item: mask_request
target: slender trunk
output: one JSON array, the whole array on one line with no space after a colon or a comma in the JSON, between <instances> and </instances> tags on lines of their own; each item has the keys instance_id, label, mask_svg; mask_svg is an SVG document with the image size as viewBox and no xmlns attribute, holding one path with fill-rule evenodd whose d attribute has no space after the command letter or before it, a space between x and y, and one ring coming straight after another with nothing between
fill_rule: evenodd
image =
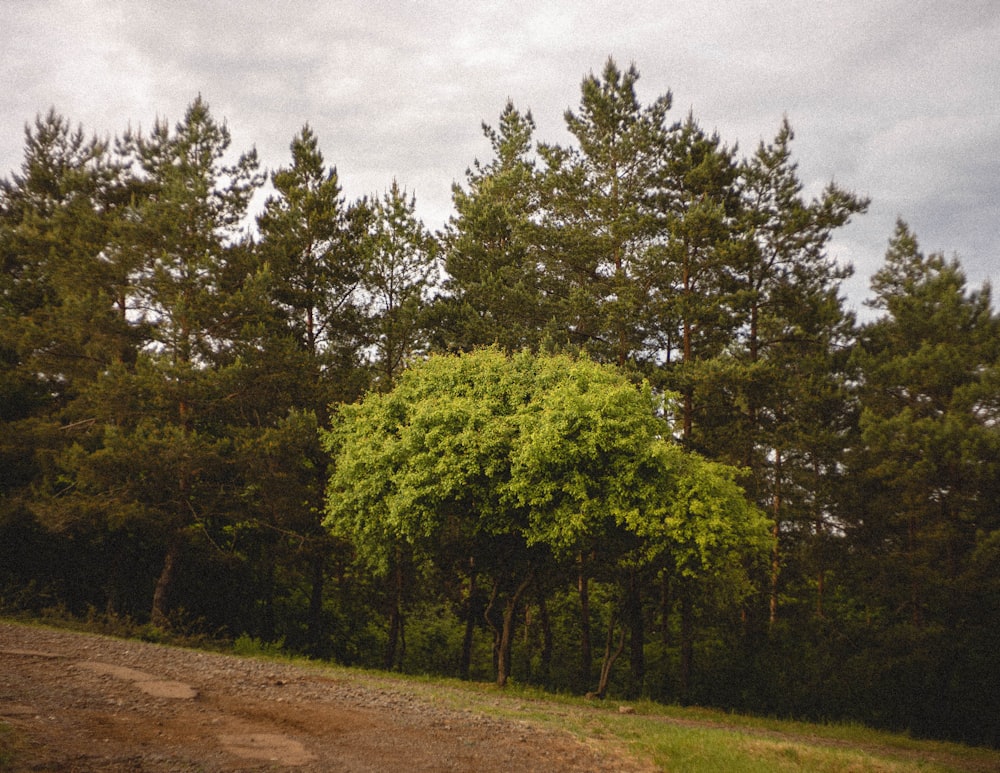
<instances>
[{"instance_id":1,"label":"slender trunk","mask_svg":"<svg viewBox=\"0 0 1000 773\"><path fill-rule=\"evenodd\" d=\"M275 594L275 563L273 554L269 554L266 558L262 558L264 579L263 600L263 614L261 623L260 634L264 641L273 641L275 637L275 630L276 626L274 602Z\"/></svg>"},{"instance_id":2,"label":"slender trunk","mask_svg":"<svg viewBox=\"0 0 1000 773\"><path fill-rule=\"evenodd\" d=\"M383 666L385 670L391 670L395 667L399 639L400 619L400 615L398 606L394 599L390 606L389 617L389 626L387 642L383 662Z\"/></svg>"},{"instance_id":3,"label":"slender trunk","mask_svg":"<svg viewBox=\"0 0 1000 773\"><path fill-rule=\"evenodd\" d=\"M817 591L816 612L816 616L821 619L824 618L824 603L825 581L825 573L823 570L819 570L817 574Z\"/></svg>"},{"instance_id":4,"label":"slender trunk","mask_svg":"<svg viewBox=\"0 0 1000 773\"><path fill-rule=\"evenodd\" d=\"M661 575L660 598L660 631L661 643L665 646L670 645L670 617L671 605L670 576L668 570L663 570Z\"/></svg>"},{"instance_id":5,"label":"slender trunk","mask_svg":"<svg viewBox=\"0 0 1000 773\"><path fill-rule=\"evenodd\" d=\"M694 613L690 587L685 587L682 591L681 601L680 660L680 696L682 705L686 705L689 701L690 694L693 660L694 629Z\"/></svg>"},{"instance_id":6,"label":"slender trunk","mask_svg":"<svg viewBox=\"0 0 1000 773\"><path fill-rule=\"evenodd\" d=\"M693 349L693 333L690 318L690 298L692 293L689 258L685 247L685 257L683 263L683 292L685 304L682 327L682 340L684 363L685 370L689 372L692 365ZM686 442L690 441L693 429L693 393L690 384L685 384L683 391L682 439Z\"/></svg>"},{"instance_id":7,"label":"slender trunk","mask_svg":"<svg viewBox=\"0 0 1000 773\"><path fill-rule=\"evenodd\" d=\"M108 559L110 563L106 588L106 596L105 615L110 619L116 618L118 611L118 605L117 601L120 595L119 590L122 585L122 563L121 558L123 551L120 547L120 538L114 533L109 537L112 541L112 549L108 551Z\"/></svg>"},{"instance_id":8,"label":"slender trunk","mask_svg":"<svg viewBox=\"0 0 1000 773\"><path fill-rule=\"evenodd\" d=\"M581 685L585 686L589 684L591 679L593 657L591 643L591 634L589 596L589 580L586 574L584 555L580 554L579 559L578 590L580 598L581 632L580 648L581 656L580 668L581 672Z\"/></svg>"},{"instance_id":9,"label":"slender trunk","mask_svg":"<svg viewBox=\"0 0 1000 773\"><path fill-rule=\"evenodd\" d=\"M511 649L515 624L515 614L517 606L521 598L533 580L533 571L530 571L507 601L504 608L503 625L498 651L497 672L497 687L505 687L511 671Z\"/></svg>"},{"instance_id":10,"label":"slender trunk","mask_svg":"<svg viewBox=\"0 0 1000 773\"><path fill-rule=\"evenodd\" d=\"M539 619L542 630L542 647L540 655L540 678L543 684L548 684L551 676L551 661L554 641L550 617L548 611L544 595L538 594L539 614Z\"/></svg>"},{"instance_id":11,"label":"slender trunk","mask_svg":"<svg viewBox=\"0 0 1000 773\"><path fill-rule=\"evenodd\" d=\"M612 647L614 642L614 633L616 626L616 615L612 612L609 623L599 681L595 696L603 700L606 695L611 672L614 664L624 650L627 626L622 626L617 645L613 651Z\"/></svg>"},{"instance_id":12,"label":"slender trunk","mask_svg":"<svg viewBox=\"0 0 1000 773\"><path fill-rule=\"evenodd\" d=\"M310 357L314 360L318 358L319 350L316 332L316 287L318 283L313 279L312 269L318 263L314 250L314 242L310 242L305 248L304 265L308 274L307 284L308 290L308 301L305 305L306 319L306 343Z\"/></svg>"},{"instance_id":13,"label":"slender trunk","mask_svg":"<svg viewBox=\"0 0 1000 773\"><path fill-rule=\"evenodd\" d=\"M623 242L619 241L614 245L614 274L616 287L614 289L620 304L627 295L624 289L627 280L624 268L624 258L625 248ZM620 369L624 369L628 354L626 327L625 319L628 313L620 307L616 312L617 336L617 364ZM612 200L613 204L612 213L612 221L617 222L620 217L620 186L617 161L612 161Z\"/></svg>"},{"instance_id":14,"label":"slender trunk","mask_svg":"<svg viewBox=\"0 0 1000 773\"><path fill-rule=\"evenodd\" d=\"M632 567L629 572L629 577L627 601L628 626L630 633L630 697L636 697L642 693L644 682L645 670L644 647L645 641L644 622L642 610L641 585L639 571Z\"/></svg>"},{"instance_id":15,"label":"slender trunk","mask_svg":"<svg viewBox=\"0 0 1000 773\"><path fill-rule=\"evenodd\" d=\"M532 608L530 603L524 603L524 613L522 643L523 681L530 683L533 681L532 663L532 651L533 627L534 619L532 613Z\"/></svg>"},{"instance_id":16,"label":"slender trunk","mask_svg":"<svg viewBox=\"0 0 1000 773\"><path fill-rule=\"evenodd\" d=\"M405 632L405 616L400 612L399 621L399 642L398 663L400 668L405 658L407 650Z\"/></svg>"},{"instance_id":17,"label":"slender trunk","mask_svg":"<svg viewBox=\"0 0 1000 773\"><path fill-rule=\"evenodd\" d=\"M922 625L920 584L918 577L916 556L916 518L911 514L908 519L908 558L910 574L910 587L911 619L914 626Z\"/></svg>"},{"instance_id":18,"label":"slender trunk","mask_svg":"<svg viewBox=\"0 0 1000 773\"><path fill-rule=\"evenodd\" d=\"M491 631L493 640L492 654L494 673L499 673L499 653L502 635L501 627L498 626L494 618L493 613L494 606L499 594L499 580L494 580L493 586L489 600L484 610L483 617Z\"/></svg>"},{"instance_id":19,"label":"slender trunk","mask_svg":"<svg viewBox=\"0 0 1000 773\"><path fill-rule=\"evenodd\" d=\"M168 627L168 603L170 593L175 576L177 563L180 557L182 548L182 538L180 534L174 534L169 542L162 567L154 591L151 615L151 622L154 627L164 628Z\"/></svg>"},{"instance_id":20,"label":"slender trunk","mask_svg":"<svg viewBox=\"0 0 1000 773\"><path fill-rule=\"evenodd\" d=\"M461 679L470 680L472 653L475 625L475 615L474 606L477 589L476 584L476 575L474 567L474 559L470 558L470 571L465 613L465 629L463 639L459 670Z\"/></svg>"},{"instance_id":21,"label":"slender trunk","mask_svg":"<svg viewBox=\"0 0 1000 773\"><path fill-rule=\"evenodd\" d=\"M311 584L308 617L308 637L310 649L314 655L320 656L324 653L325 645L323 638L323 597L326 575L326 557L321 547L317 545L316 554L312 557L311 576Z\"/></svg>"},{"instance_id":22,"label":"slender trunk","mask_svg":"<svg viewBox=\"0 0 1000 773\"><path fill-rule=\"evenodd\" d=\"M752 389L747 396L747 422L749 434L749 438L743 449L743 466L750 470L753 477L758 476L755 461L755 440L760 429L759 424L759 413L758 398ZM759 359L758 321L759 307L755 302L751 307L750 331L748 344L751 362L756 363Z\"/></svg>"},{"instance_id":23,"label":"slender trunk","mask_svg":"<svg viewBox=\"0 0 1000 773\"><path fill-rule=\"evenodd\" d=\"M392 579L391 598L389 612L389 627L388 638L384 660L384 669L393 670L401 660L400 649L400 642L402 641L403 629L402 601L404 585L403 569L401 559L398 555Z\"/></svg>"},{"instance_id":24,"label":"slender trunk","mask_svg":"<svg viewBox=\"0 0 1000 773\"><path fill-rule=\"evenodd\" d=\"M824 618L825 575L823 551L819 549L817 553L819 557L819 564L816 577L817 581L816 616L820 619ZM821 505L818 496L814 500L814 540L821 549L825 534L825 528ZM813 470L815 485L818 489L822 474L818 461L814 461Z\"/></svg>"}]
</instances>

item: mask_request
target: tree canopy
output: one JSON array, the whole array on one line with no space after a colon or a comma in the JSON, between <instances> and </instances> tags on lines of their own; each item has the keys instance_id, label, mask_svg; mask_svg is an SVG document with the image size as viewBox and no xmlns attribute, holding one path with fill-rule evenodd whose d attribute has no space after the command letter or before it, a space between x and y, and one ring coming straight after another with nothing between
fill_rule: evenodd
<instances>
[{"instance_id":1,"label":"tree canopy","mask_svg":"<svg viewBox=\"0 0 1000 773\"><path fill-rule=\"evenodd\" d=\"M340 407L324 440L334 459L328 488L325 523L335 534L354 540L360 559L384 574L400 545L434 562L443 544L459 545L481 571L495 563L494 584L515 565L522 575L512 585L524 592L533 575L548 565L567 565L581 548L600 549L604 562L629 561L648 562L665 555L681 575L702 577L767 548L767 522L733 482L735 471L682 450L663 416L664 403L645 385L639 389L614 369L564 355L505 354L497 349L483 349L459 356L435 356L407 370L389 394L372 393L359 403ZM509 674L501 668L497 679L502 685ZM508 652L501 654L501 666L510 662Z\"/></svg>"}]
</instances>

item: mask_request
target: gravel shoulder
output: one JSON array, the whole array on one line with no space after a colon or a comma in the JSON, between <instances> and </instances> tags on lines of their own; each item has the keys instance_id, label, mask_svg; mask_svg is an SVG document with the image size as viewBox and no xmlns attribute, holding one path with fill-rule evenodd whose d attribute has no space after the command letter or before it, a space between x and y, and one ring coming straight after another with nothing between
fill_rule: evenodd
<instances>
[{"instance_id":1,"label":"gravel shoulder","mask_svg":"<svg viewBox=\"0 0 1000 773\"><path fill-rule=\"evenodd\" d=\"M510 770L555 773L574 771L635 771L645 769L613 749L591 744L526 723L440 707L417 695L334 669L257 660L106 637L0 622L0 749L12 746L0 768L11 771L453 771Z\"/></svg>"}]
</instances>

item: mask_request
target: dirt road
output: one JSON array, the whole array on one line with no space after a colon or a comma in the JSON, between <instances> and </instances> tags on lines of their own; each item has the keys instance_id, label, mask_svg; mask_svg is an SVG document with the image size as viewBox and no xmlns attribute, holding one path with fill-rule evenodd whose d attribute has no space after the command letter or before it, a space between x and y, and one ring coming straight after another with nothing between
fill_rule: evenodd
<instances>
[{"instance_id":1,"label":"dirt road","mask_svg":"<svg viewBox=\"0 0 1000 773\"><path fill-rule=\"evenodd\" d=\"M275 663L0 622L0 749L11 748L0 760L0 768L12 771L467 771L636 771L640 767L608 750L523 723L444 708L416 695L360 676L316 667Z\"/></svg>"}]
</instances>

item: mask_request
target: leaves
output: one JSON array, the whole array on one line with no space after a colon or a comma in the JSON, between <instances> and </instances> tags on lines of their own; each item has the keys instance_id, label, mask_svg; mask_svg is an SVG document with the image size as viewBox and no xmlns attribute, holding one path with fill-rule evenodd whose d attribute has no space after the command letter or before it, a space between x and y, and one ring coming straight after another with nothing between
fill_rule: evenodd
<instances>
[{"instance_id":1,"label":"leaves","mask_svg":"<svg viewBox=\"0 0 1000 773\"><path fill-rule=\"evenodd\" d=\"M449 518L456 519L465 538L513 536L525 547L542 546L557 559L570 558L582 548L595 548L613 562L626 532L650 541L647 554L697 550L698 562L687 556L675 559L689 571L711 572L718 561L750 542L758 547L767 524L745 500L730 471L681 451L670 438L670 428L659 416L663 402L646 386L638 389L613 370L584 359L520 354L509 357L492 348L457 357L435 357L407 371L391 394L370 394L360 405L341 407L325 440L336 462L328 490L326 526L356 541L363 559L384 571L395 540L433 555Z\"/></svg>"}]
</instances>

